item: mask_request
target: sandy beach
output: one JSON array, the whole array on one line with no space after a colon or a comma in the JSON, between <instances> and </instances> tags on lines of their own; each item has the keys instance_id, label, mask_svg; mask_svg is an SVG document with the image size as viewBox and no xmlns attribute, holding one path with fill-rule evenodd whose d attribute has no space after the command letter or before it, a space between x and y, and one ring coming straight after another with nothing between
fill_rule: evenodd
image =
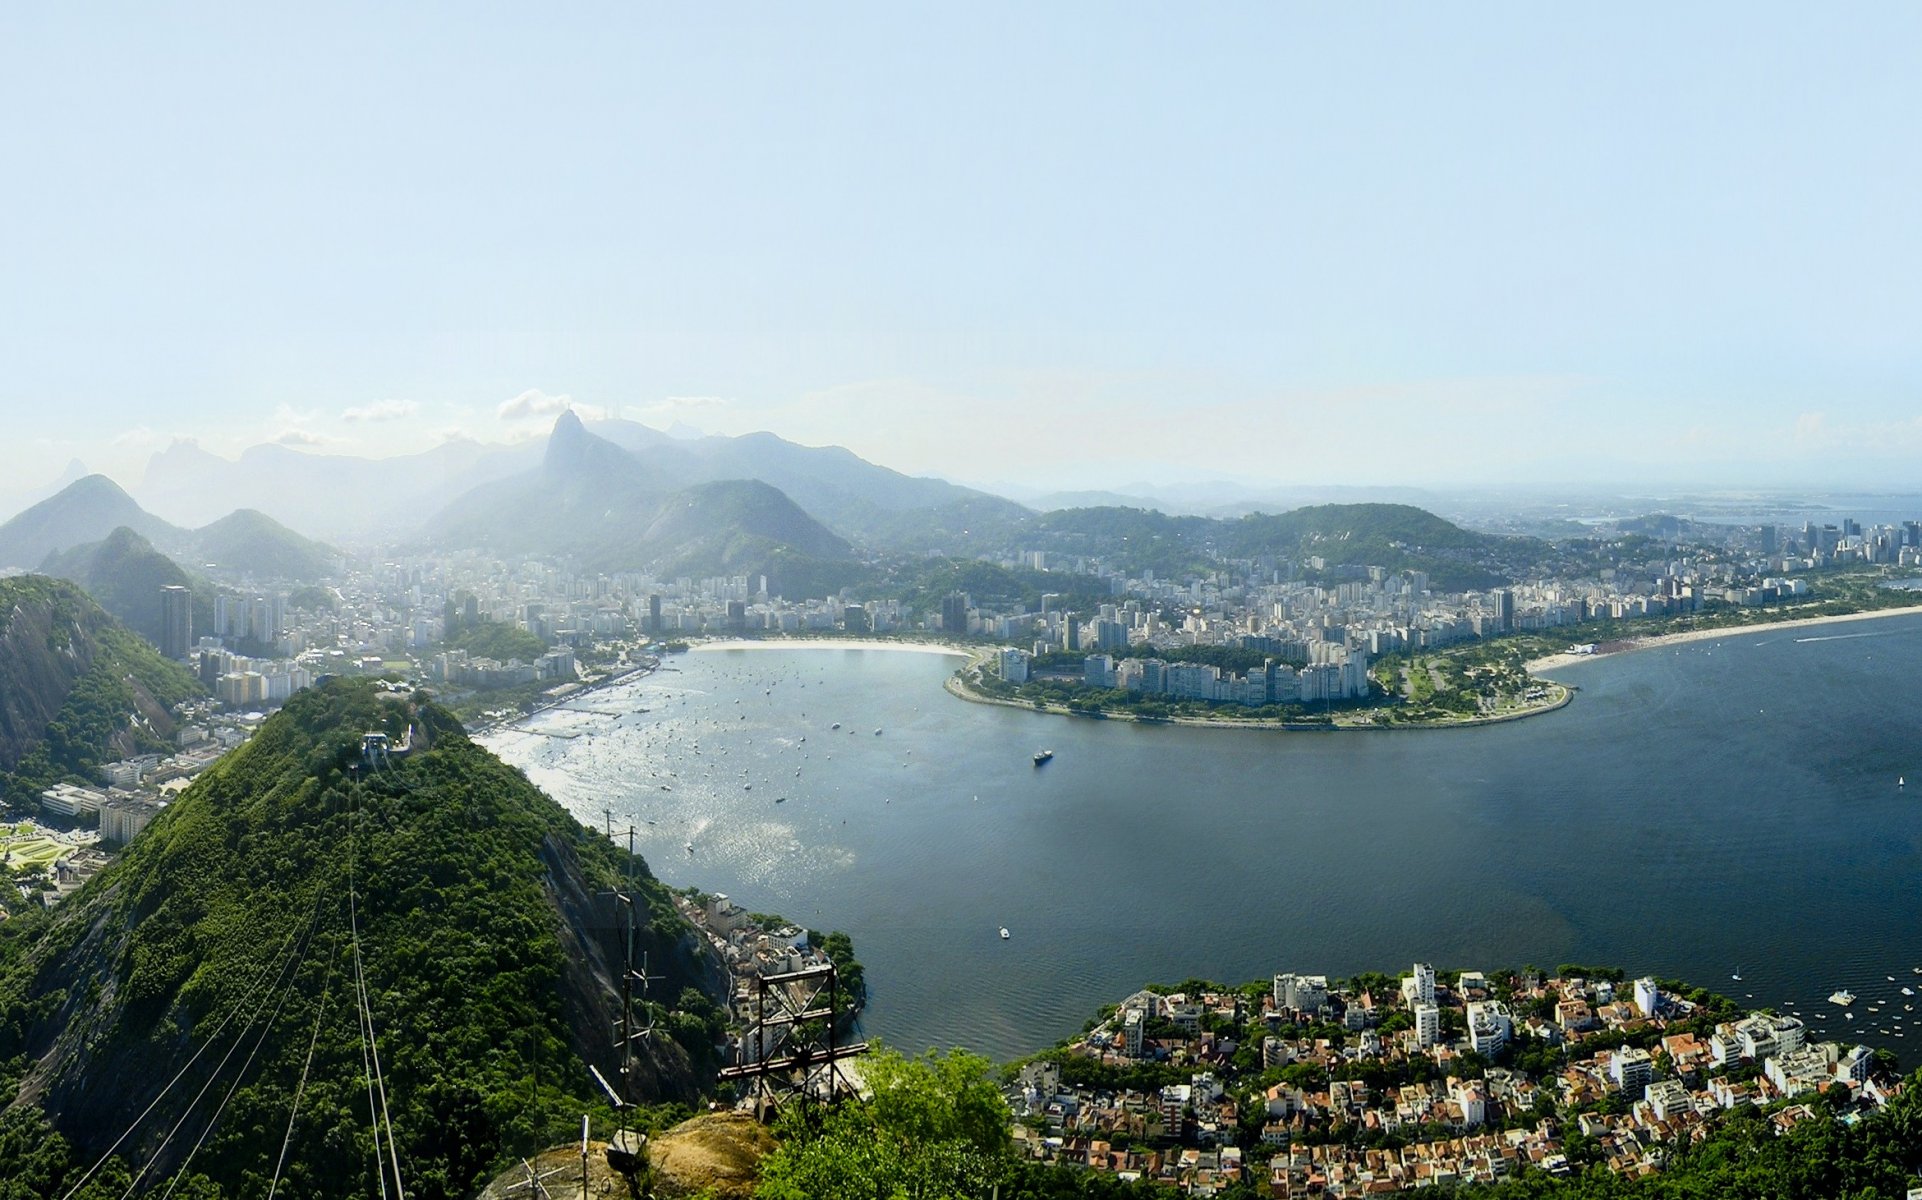
<instances>
[{"instance_id":1,"label":"sandy beach","mask_svg":"<svg viewBox=\"0 0 1922 1200\"><path fill-rule=\"evenodd\" d=\"M819 638L784 638L780 639L738 639L698 643L690 646L689 653L732 650L786 650L809 649L863 650L933 654L951 657L974 658L983 652L978 648L970 649L942 643L905 641Z\"/></svg>"},{"instance_id":2,"label":"sandy beach","mask_svg":"<svg viewBox=\"0 0 1922 1200\"><path fill-rule=\"evenodd\" d=\"M1739 637L1757 633L1805 628L1898 616L1922 614L1922 604L1849 614L1794 618L1776 621L1693 630L1605 643L1610 649L1593 654L1557 653L1529 661L1524 668L1532 675L1619 654L1689 642Z\"/></svg>"}]
</instances>

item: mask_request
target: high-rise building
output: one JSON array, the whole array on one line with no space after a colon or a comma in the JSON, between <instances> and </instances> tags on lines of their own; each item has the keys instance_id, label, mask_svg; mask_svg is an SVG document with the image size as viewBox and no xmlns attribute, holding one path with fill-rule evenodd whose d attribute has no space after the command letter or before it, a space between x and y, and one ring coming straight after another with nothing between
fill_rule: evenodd
<instances>
[{"instance_id":1,"label":"high-rise building","mask_svg":"<svg viewBox=\"0 0 1922 1200\"><path fill-rule=\"evenodd\" d=\"M941 627L943 632L964 635L968 632L968 617L969 599L965 593L953 591L946 595L941 602Z\"/></svg>"},{"instance_id":2,"label":"high-rise building","mask_svg":"<svg viewBox=\"0 0 1922 1200\"><path fill-rule=\"evenodd\" d=\"M651 634L659 634L662 629L662 598L659 593L649 594L648 607L647 632Z\"/></svg>"},{"instance_id":3,"label":"high-rise building","mask_svg":"<svg viewBox=\"0 0 1922 1200\"><path fill-rule=\"evenodd\" d=\"M1415 1005L1412 1015L1418 1045L1424 1047L1435 1046L1441 1039L1440 1010L1436 1005L1430 1003Z\"/></svg>"},{"instance_id":4,"label":"high-rise building","mask_svg":"<svg viewBox=\"0 0 1922 1200\"><path fill-rule=\"evenodd\" d=\"M1512 592L1504 587L1490 591L1489 597L1498 628L1503 633L1514 632L1514 598Z\"/></svg>"},{"instance_id":5,"label":"high-rise building","mask_svg":"<svg viewBox=\"0 0 1922 1200\"><path fill-rule=\"evenodd\" d=\"M161 590L161 654L171 660L184 660L192 643L191 594L186 587L179 585L166 585Z\"/></svg>"}]
</instances>

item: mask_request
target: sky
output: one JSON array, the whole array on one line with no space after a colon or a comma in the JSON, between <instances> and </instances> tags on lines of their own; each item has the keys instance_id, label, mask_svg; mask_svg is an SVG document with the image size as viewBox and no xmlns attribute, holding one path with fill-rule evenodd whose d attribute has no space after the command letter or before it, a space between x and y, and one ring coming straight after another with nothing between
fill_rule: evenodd
<instances>
[{"instance_id":1,"label":"sky","mask_svg":"<svg viewBox=\"0 0 1922 1200\"><path fill-rule=\"evenodd\" d=\"M1615 481L1906 486L1922 478L1922 5L843 4L794 5L0 5L0 421L0 481L51 479L72 457L134 485L147 455L181 436L223 455L270 440L322 453L393 455L459 436L495 442L543 433L558 410L838 445L903 471L1040 487L1224 478L1277 484Z\"/></svg>"}]
</instances>

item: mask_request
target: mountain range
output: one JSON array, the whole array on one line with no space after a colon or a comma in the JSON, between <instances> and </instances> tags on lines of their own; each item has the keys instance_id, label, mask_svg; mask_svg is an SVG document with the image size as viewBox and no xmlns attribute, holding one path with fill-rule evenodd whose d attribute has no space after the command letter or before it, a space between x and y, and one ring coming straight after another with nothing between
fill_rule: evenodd
<instances>
[{"instance_id":1,"label":"mountain range","mask_svg":"<svg viewBox=\"0 0 1922 1200\"><path fill-rule=\"evenodd\" d=\"M359 542L389 544L411 540L434 518L484 485L520 477L541 466L551 447L538 439L495 446L457 438L427 452L376 459L311 453L275 444L252 446L235 459L220 457L189 441L178 441L149 459L143 480L133 489L147 508L181 522L204 523L240 504L258 509L292 527ZM779 490L815 519L856 542L888 549L917 549L930 529L936 532L975 513L1016 516L1027 511L1010 500L936 479L909 476L863 460L842 447L807 447L765 432L744 435L683 437L617 418L587 422L568 412L563 419L626 453L657 494L708 483L757 480Z\"/></svg>"},{"instance_id":2,"label":"mountain range","mask_svg":"<svg viewBox=\"0 0 1922 1200\"><path fill-rule=\"evenodd\" d=\"M571 556L593 570L648 570L664 575L777 573L785 563L850 559L851 545L806 512L777 487L758 479L688 480L588 430L572 412L559 416L539 467L477 488L458 499L431 521L419 539L422 547L481 549L500 554L551 554Z\"/></svg>"},{"instance_id":3,"label":"mountain range","mask_svg":"<svg viewBox=\"0 0 1922 1200\"><path fill-rule=\"evenodd\" d=\"M307 583L331 573L338 555L332 549L298 534L256 510L240 509L196 529L183 529L149 513L107 476L87 475L0 525L0 566L32 570L51 563L71 568L84 556L82 551L124 529L167 556L211 574Z\"/></svg>"}]
</instances>

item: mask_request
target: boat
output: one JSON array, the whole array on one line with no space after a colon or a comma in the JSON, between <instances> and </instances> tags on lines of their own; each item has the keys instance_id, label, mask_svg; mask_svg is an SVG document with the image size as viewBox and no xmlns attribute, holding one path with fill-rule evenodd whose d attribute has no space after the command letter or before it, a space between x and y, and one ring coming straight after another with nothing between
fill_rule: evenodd
<instances>
[{"instance_id":1,"label":"boat","mask_svg":"<svg viewBox=\"0 0 1922 1200\"><path fill-rule=\"evenodd\" d=\"M1008 940L1011 936L1008 928L1004 926L999 928L999 935L1002 940Z\"/></svg>"},{"instance_id":2,"label":"boat","mask_svg":"<svg viewBox=\"0 0 1922 1200\"><path fill-rule=\"evenodd\" d=\"M841 728L841 724L838 722L836 722L831 725L831 730L837 731Z\"/></svg>"},{"instance_id":3,"label":"boat","mask_svg":"<svg viewBox=\"0 0 1922 1200\"><path fill-rule=\"evenodd\" d=\"M685 843L685 849L687 853L692 854L694 851L694 847L690 840L690 842Z\"/></svg>"},{"instance_id":4,"label":"boat","mask_svg":"<svg viewBox=\"0 0 1922 1200\"><path fill-rule=\"evenodd\" d=\"M1033 764L1038 767L1050 761L1055 753L1050 749L1045 749L1038 752L1033 755Z\"/></svg>"},{"instance_id":5,"label":"boat","mask_svg":"<svg viewBox=\"0 0 1922 1200\"><path fill-rule=\"evenodd\" d=\"M882 733L882 729L877 727L873 732L874 736L880 736Z\"/></svg>"},{"instance_id":6,"label":"boat","mask_svg":"<svg viewBox=\"0 0 1922 1200\"><path fill-rule=\"evenodd\" d=\"M1734 981L1741 981L1743 977L1741 976L1739 964L1730 977Z\"/></svg>"},{"instance_id":7,"label":"boat","mask_svg":"<svg viewBox=\"0 0 1922 1200\"><path fill-rule=\"evenodd\" d=\"M1846 1007L1854 1002L1856 998L1855 994L1845 988L1836 991L1828 997L1829 1002Z\"/></svg>"}]
</instances>

